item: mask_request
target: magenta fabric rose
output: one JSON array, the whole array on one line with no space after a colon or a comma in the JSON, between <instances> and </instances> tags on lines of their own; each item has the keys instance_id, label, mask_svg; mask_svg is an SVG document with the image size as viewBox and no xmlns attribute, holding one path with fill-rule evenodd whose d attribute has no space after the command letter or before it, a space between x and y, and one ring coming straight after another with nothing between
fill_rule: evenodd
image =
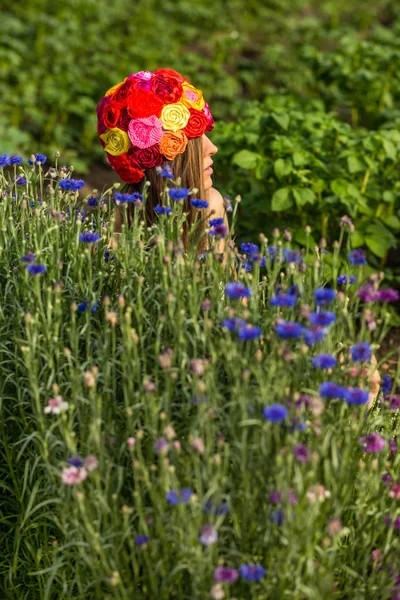
<instances>
[{"instance_id":1,"label":"magenta fabric rose","mask_svg":"<svg viewBox=\"0 0 400 600\"><path fill-rule=\"evenodd\" d=\"M143 149L148 148L161 141L163 135L162 122L156 116L152 115L151 117L132 119L129 124L128 129L128 135L133 145L134 146Z\"/></svg>"},{"instance_id":2,"label":"magenta fabric rose","mask_svg":"<svg viewBox=\"0 0 400 600\"><path fill-rule=\"evenodd\" d=\"M130 77L135 80L136 86L138 88L149 90L151 85L151 80L154 75L155 74L149 71L141 71Z\"/></svg>"},{"instance_id":3,"label":"magenta fabric rose","mask_svg":"<svg viewBox=\"0 0 400 600\"><path fill-rule=\"evenodd\" d=\"M107 128L107 127L104 122L104 118L103 118L107 105L109 105L110 101L110 96L104 96L99 102L97 106L96 111L98 119L98 134L99 136L105 132Z\"/></svg>"}]
</instances>

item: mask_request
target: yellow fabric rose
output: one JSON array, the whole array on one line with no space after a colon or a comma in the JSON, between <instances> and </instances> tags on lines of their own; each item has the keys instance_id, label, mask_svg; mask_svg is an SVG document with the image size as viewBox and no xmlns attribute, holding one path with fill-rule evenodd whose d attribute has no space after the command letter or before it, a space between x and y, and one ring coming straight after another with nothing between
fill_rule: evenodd
<instances>
[{"instance_id":1,"label":"yellow fabric rose","mask_svg":"<svg viewBox=\"0 0 400 600\"><path fill-rule=\"evenodd\" d=\"M188 109L184 104L180 102L176 102L176 103L164 105L162 110L160 119L161 119L164 129L173 131L177 131L184 128L187 124L190 116L190 113Z\"/></svg>"},{"instance_id":2,"label":"yellow fabric rose","mask_svg":"<svg viewBox=\"0 0 400 600\"><path fill-rule=\"evenodd\" d=\"M117 156L127 152L130 146L130 142L128 134L124 131L116 127L115 128L107 129L100 137L106 144L104 150L113 156Z\"/></svg>"},{"instance_id":3,"label":"yellow fabric rose","mask_svg":"<svg viewBox=\"0 0 400 600\"><path fill-rule=\"evenodd\" d=\"M189 108L193 108L197 110L201 110L205 107L205 102L203 96L202 91L195 88L194 86L187 82L182 83L183 92L182 96L180 100L183 104Z\"/></svg>"},{"instance_id":4,"label":"yellow fabric rose","mask_svg":"<svg viewBox=\"0 0 400 600\"><path fill-rule=\"evenodd\" d=\"M125 82L127 78L125 78L123 82L118 83L111 87L105 94L105 96L107 96L111 95Z\"/></svg>"}]
</instances>

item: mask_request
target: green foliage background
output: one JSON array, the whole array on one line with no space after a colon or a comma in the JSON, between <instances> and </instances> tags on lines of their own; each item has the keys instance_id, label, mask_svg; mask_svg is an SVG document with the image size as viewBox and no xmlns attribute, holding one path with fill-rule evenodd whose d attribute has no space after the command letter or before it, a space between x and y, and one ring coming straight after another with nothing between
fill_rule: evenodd
<instances>
[{"instance_id":1,"label":"green foliage background","mask_svg":"<svg viewBox=\"0 0 400 600\"><path fill-rule=\"evenodd\" d=\"M85 175L95 163L105 164L104 153L96 137L96 103L108 88L135 70L172 66L189 77L204 91L218 122L212 135L219 148L215 184L224 193L243 195L239 221L239 240L270 232L274 225L290 226L301 244L305 224L311 225L317 242L321 235L335 235L336 215L347 211L356 221L360 243L367 246L374 267L397 266L393 259L400 228L397 177L399 163L400 83L400 4L394 0L367 0L361 4L353 0L245 0L216 0L212 3L201 0L134 0L66 0L61 4L43 0L28 0L22 4L3 0L0 46L0 152L23 153L61 151L63 160Z\"/></svg>"}]
</instances>

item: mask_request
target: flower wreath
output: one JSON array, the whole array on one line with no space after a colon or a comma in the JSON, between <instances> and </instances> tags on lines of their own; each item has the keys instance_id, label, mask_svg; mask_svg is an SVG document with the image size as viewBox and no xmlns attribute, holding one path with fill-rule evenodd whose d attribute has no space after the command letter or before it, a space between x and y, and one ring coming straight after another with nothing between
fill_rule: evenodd
<instances>
[{"instance_id":1,"label":"flower wreath","mask_svg":"<svg viewBox=\"0 0 400 600\"><path fill-rule=\"evenodd\" d=\"M100 141L106 153L107 161L125 183L138 183L145 175L144 170L160 165L166 160L171 160L185 151L189 139L200 137L206 132L213 130L214 122L208 105L204 100L202 92L190 84L189 80L172 69L158 69L155 73L148 71L133 73L123 81L110 88L97 106L98 130Z\"/></svg>"}]
</instances>

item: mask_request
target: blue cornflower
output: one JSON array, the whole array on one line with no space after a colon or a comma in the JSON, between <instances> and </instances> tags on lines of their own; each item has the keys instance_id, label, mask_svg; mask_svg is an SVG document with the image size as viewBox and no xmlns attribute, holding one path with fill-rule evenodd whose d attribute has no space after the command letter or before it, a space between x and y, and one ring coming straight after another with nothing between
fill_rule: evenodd
<instances>
[{"instance_id":1,"label":"blue cornflower","mask_svg":"<svg viewBox=\"0 0 400 600\"><path fill-rule=\"evenodd\" d=\"M43 274L46 270L46 266L43 264L28 264L27 269L30 275L36 276L37 275Z\"/></svg>"},{"instance_id":2,"label":"blue cornflower","mask_svg":"<svg viewBox=\"0 0 400 600\"><path fill-rule=\"evenodd\" d=\"M166 499L169 504L176 505L180 503L187 504L192 496L193 492L190 488L183 488L179 490L172 490L166 494Z\"/></svg>"},{"instance_id":3,"label":"blue cornflower","mask_svg":"<svg viewBox=\"0 0 400 600\"><path fill-rule=\"evenodd\" d=\"M302 335L303 331L303 326L295 322L291 321L281 321L275 325L275 329L277 334L281 337L285 339L290 338L298 338Z\"/></svg>"},{"instance_id":4,"label":"blue cornflower","mask_svg":"<svg viewBox=\"0 0 400 600\"><path fill-rule=\"evenodd\" d=\"M217 225L213 227L209 230L209 235L224 238L228 233L228 228L224 225Z\"/></svg>"},{"instance_id":5,"label":"blue cornflower","mask_svg":"<svg viewBox=\"0 0 400 600\"><path fill-rule=\"evenodd\" d=\"M199 209L208 208L209 204L206 200L196 199L191 199L190 202L191 206L192 206Z\"/></svg>"},{"instance_id":6,"label":"blue cornflower","mask_svg":"<svg viewBox=\"0 0 400 600\"><path fill-rule=\"evenodd\" d=\"M160 176L164 177L165 178L173 179L174 177L174 173L173 175L172 167L168 164L164 164L160 172Z\"/></svg>"},{"instance_id":7,"label":"blue cornflower","mask_svg":"<svg viewBox=\"0 0 400 600\"><path fill-rule=\"evenodd\" d=\"M61 189L64 191L77 191L81 189L84 185L84 180L77 180L69 178L65 178L65 179L60 180L59 184Z\"/></svg>"},{"instance_id":8,"label":"blue cornflower","mask_svg":"<svg viewBox=\"0 0 400 600\"><path fill-rule=\"evenodd\" d=\"M392 380L390 376L389 375L385 375L383 378L382 387L382 391L384 394L388 394L391 390L392 386Z\"/></svg>"},{"instance_id":9,"label":"blue cornflower","mask_svg":"<svg viewBox=\"0 0 400 600\"><path fill-rule=\"evenodd\" d=\"M72 466L79 468L83 466L84 464L84 463L80 456L73 456L67 460L67 463Z\"/></svg>"},{"instance_id":10,"label":"blue cornflower","mask_svg":"<svg viewBox=\"0 0 400 600\"><path fill-rule=\"evenodd\" d=\"M132 193L133 194L116 192L115 195L115 199L122 203L128 203L135 202L142 199L142 195L138 192L134 192Z\"/></svg>"},{"instance_id":11,"label":"blue cornflower","mask_svg":"<svg viewBox=\"0 0 400 600\"><path fill-rule=\"evenodd\" d=\"M251 262L250 261L246 261L239 265L237 265L237 269L241 268L246 270L246 272L251 272L253 267Z\"/></svg>"},{"instance_id":12,"label":"blue cornflower","mask_svg":"<svg viewBox=\"0 0 400 600\"><path fill-rule=\"evenodd\" d=\"M90 310L91 313L95 313L97 310L99 306L99 302L97 300L92 306Z\"/></svg>"},{"instance_id":13,"label":"blue cornflower","mask_svg":"<svg viewBox=\"0 0 400 600\"><path fill-rule=\"evenodd\" d=\"M318 312L312 312L309 317L309 322L313 325L324 327L328 326L336 321L336 316L333 312L327 311L320 311Z\"/></svg>"},{"instance_id":14,"label":"blue cornflower","mask_svg":"<svg viewBox=\"0 0 400 600\"><path fill-rule=\"evenodd\" d=\"M262 334L261 328L257 327L258 326L253 326L247 323L244 327L240 328L237 334L239 339L246 341L250 341L255 339L261 336Z\"/></svg>"},{"instance_id":15,"label":"blue cornflower","mask_svg":"<svg viewBox=\"0 0 400 600\"><path fill-rule=\"evenodd\" d=\"M303 333L305 342L308 346L312 346L318 342L322 341L327 334L329 329L325 327L313 327L311 328L305 328Z\"/></svg>"},{"instance_id":16,"label":"blue cornflower","mask_svg":"<svg viewBox=\"0 0 400 600\"><path fill-rule=\"evenodd\" d=\"M37 154L33 155L35 156L35 164L41 162L39 163L44 164L45 163L47 159L46 155L42 154ZM30 166L32 166L34 163L31 159L28 159L27 161Z\"/></svg>"},{"instance_id":17,"label":"blue cornflower","mask_svg":"<svg viewBox=\"0 0 400 600\"><path fill-rule=\"evenodd\" d=\"M288 415L288 411L286 407L280 404L273 404L263 409L263 415L265 419L270 421L273 423L278 423L284 420Z\"/></svg>"},{"instance_id":18,"label":"blue cornflower","mask_svg":"<svg viewBox=\"0 0 400 600\"><path fill-rule=\"evenodd\" d=\"M311 361L312 365L316 368L323 369L328 369L333 368L336 364L337 361L335 357L329 354L319 354L311 359Z\"/></svg>"},{"instance_id":19,"label":"blue cornflower","mask_svg":"<svg viewBox=\"0 0 400 600\"><path fill-rule=\"evenodd\" d=\"M163 206L157 205L154 209L154 211L158 214L168 214L172 212L172 208L168 206Z\"/></svg>"},{"instance_id":20,"label":"blue cornflower","mask_svg":"<svg viewBox=\"0 0 400 600\"><path fill-rule=\"evenodd\" d=\"M80 242L87 243L95 243L101 239L101 237L99 233L95 232L84 232L80 234Z\"/></svg>"},{"instance_id":21,"label":"blue cornflower","mask_svg":"<svg viewBox=\"0 0 400 600\"><path fill-rule=\"evenodd\" d=\"M365 362L371 360L372 353L371 346L366 342L361 342L354 345L350 350L353 362Z\"/></svg>"},{"instance_id":22,"label":"blue cornflower","mask_svg":"<svg viewBox=\"0 0 400 600\"><path fill-rule=\"evenodd\" d=\"M189 193L189 189L187 188L173 188L168 190L168 194L171 199L175 201L179 201L184 199L188 197Z\"/></svg>"},{"instance_id":23,"label":"blue cornflower","mask_svg":"<svg viewBox=\"0 0 400 600\"><path fill-rule=\"evenodd\" d=\"M25 177L23 176L19 177L17 177L16 182L17 185L26 185L26 181L27 181Z\"/></svg>"},{"instance_id":24,"label":"blue cornflower","mask_svg":"<svg viewBox=\"0 0 400 600\"><path fill-rule=\"evenodd\" d=\"M3 168L7 167L10 163L10 157L7 153L0 155L0 167Z\"/></svg>"},{"instance_id":25,"label":"blue cornflower","mask_svg":"<svg viewBox=\"0 0 400 600\"><path fill-rule=\"evenodd\" d=\"M243 327L247 324L245 320L237 318L229 318L231 319L226 319L222 322L222 326L230 330L231 331L235 331Z\"/></svg>"},{"instance_id":26,"label":"blue cornflower","mask_svg":"<svg viewBox=\"0 0 400 600\"><path fill-rule=\"evenodd\" d=\"M329 381L321 384L319 390L320 395L324 398L344 398L346 389L334 382Z\"/></svg>"},{"instance_id":27,"label":"blue cornflower","mask_svg":"<svg viewBox=\"0 0 400 600\"><path fill-rule=\"evenodd\" d=\"M210 227L215 227L221 225L223 225L224 221L224 219L222 218L217 218L209 220L209 223Z\"/></svg>"},{"instance_id":28,"label":"blue cornflower","mask_svg":"<svg viewBox=\"0 0 400 600\"><path fill-rule=\"evenodd\" d=\"M145 545L149 541L149 537L143 534L135 537L134 541L136 545L141 546Z\"/></svg>"},{"instance_id":29,"label":"blue cornflower","mask_svg":"<svg viewBox=\"0 0 400 600\"><path fill-rule=\"evenodd\" d=\"M302 256L300 252L301 251L290 249L283 249L283 256L286 261L290 263L298 263L302 262Z\"/></svg>"},{"instance_id":30,"label":"blue cornflower","mask_svg":"<svg viewBox=\"0 0 400 600\"><path fill-rule=\"evenodd\" d=\"M204 506L203 512L206 514L212 514L218 516L227 514L229 511L229 506L227 502L223 502L219 504L214 504L209 500L207 500Z\"/></svg>"},{"instance_id":31,"label":"blue cornflower","mask_svg":"<svg viewBox=\"0 0 400 600\"><path fill-rule=\"evenodd\" d=\"M259 263L260 267L264 267L266 264L266 257L261 255L260 253L253 253L248 256L248 260L252 263Z\"/></svg>"},{"instance_id":32,"label":"blue cornflower","mask_svg":"<svg viewBox=\"0 0 400 600\"><path fill-rule=\"evenodd\" d=\"M349 284L351 284L355 282L356 280L356 276L352 275L351 275L349 280Z\"/></svg>"},{"instance_id":33,"label":"blue cornflower","mask_svg":"<svg viewBox=\"0 0 400 600\"><path fill-rule=\"evenodd\" d=\"M225 292L227 296L231 299L239 299L243 297L250 298L252 291L252 289L247 287L242 283L238 282L231 282L225 285Z\"/></svg>"},{"instance_id":34,"label":"blue cornflower","mask_svg":"<svg viewBox=\"0 0 400 600\"><path fill-rule=\"evenodd\" d=\"M30 251L28 251L21 259L22 262L27 263L32 263L35 259L35 254Z\"/></svg>"},{"instance_id":35,"label":"blue cornflower","mask_svg":"<svg viewBox=\"0 0 400 600\"><path fill-rule=\"evenodd\" d=\"M266 569L260 565L256 564L252 565L248 565L244 564L239 567L239 573L242 578L249 581L259 581L264 577L266 573Z\"/></svg>"},{"instance_id":36,"label":"blue cornflower","mask_svg":"<svg viewBox=\"0 0 400 600\"><path fill-rule=\"evenodd\" d=\"M85 222L86 216L85 210L81 209L82 210L76 210L75 217L76 222L80 217L80 219L83 224L84 220Z\"/></svg>"},{"instance_id":37,"label":"blue cornflower","mask_svg":"<svg viewBox=\"0 0 400 600\"><path fill-rule=\"evenodd\" d=\"M245 242L240 245L240 247L241 251L246 254L252 254L257 253L259 252L259 248L256 244L249 242Z\"/></svg>"},{"instance_id":38,"label":"blue cornflower","mask_svg":"<svg viewBox=\"0 0 400 600\"><path fill-rule=\"evenodd\" d=\"M86 311L87 307L87 302L84 301L77 305L77 308L78 312L82 313Z\"/></svg>"},{"instance_id":39,"label":"blue cornflower","mask_svg":"<svg viewBox=\"0 0 400 600\"><path fill-rule=\"evenodd\" d=\"M23 162L23 158L22 156L14 155L10 157L9 162L10 165L19 165Z\"/></svg>"},{"instance_id":40,"label":"blue cornflower","mask_svg":"<svg viewBox=\"0 0 400 600\"><path fill-rule=\"evenodd\" d=\"M349 277L345 274L344 274L337 276L337 283L341 285L343 285L347 283L347 277ZM356 277L353 275L351 275L349 279L349 284L351 284L355 282L356 281Z\"/></svg>"},{"instance_id":41,"label":"blue cornflower","mask_svg":"<svg viewBox=\"0 0 400 600\"><path fill-rule=\"evenodd\" d=\"M279 526L281 526L283 524L284 516L283 510L281 508L272 513L270 518L271 522L275 523Z\"/></svg>"},{"instance_id":42,"label":"blue cornflower","mask_svg":"<svg viewBox=\"0 0 400 600\"><path fill-rule=\"evenodd\" d=\"M348 254L348 259L351 264L358 266L367 264L365 252L361 249L356 249L349 253Z\"/></svg>"},{"instance_id":43,"label":"blue cornflower","mask_svg":"<svg viewBox=\"0 0 400 600\"><path fill-rule=\"evenodd\" d=\"M269 256L272 260L275 259L277 252L278 248L274 246L268 246L267 251Z\"/></svg>"},{"instance_id":44,"label":"blue cornflower","mask_svg":"<svg viewBox=\"0 0 400 600\"><path fill-rule=\"evenodd\" d=\"M294 284L290 286L287 293L295 296L300 297L301 295L300 291L297 285L295 284Z\"/></svg>"},{"instance_id":45,"label":"blue cornflower","mask_svg":"<svg viewBox=\"0 0 400 600\"><path fill-rule=\"evenodd\" d=\"M285 306L294 307L297 301L297 297L294 295L286 293L282 293L275 296L270 299L270 304L273 306L281 306L279 307Z\"/></svg>"},{"instance_id":46,"label":"blue cornflower","mask_svg":"<svg viewBox=\"0 0 400 600\"><path fill-rule=\"evenodd\" d=\"M99 202L99 198L95 197L96 196L91 196L88 200L87 202L89 206L96 207L97 207Z\"/></svg>"},{"instance_id":47,"label":"blue cornflower","mask_svg":"<svg viewBox=\"0 0 400 600\"><path fill-rule=\"evenodd\" d=\"M328 305L332 303L334 300L336 296L336 292L334 289L328 288L319 288L315 290L314 291L314 297L318 306Z\"/></svg>"},{"instance_id":48,"label":"blue cornflower","mask_svg":"<svg viewBox=\"0 0 400 600\"><path fill-rule=\"evenodd\" d=\"M367 403L369 398L369 391L359 388L348 388L344 390L344 397L347 403L353 405L362 405Z\"/></svg>"}]
</instances>

